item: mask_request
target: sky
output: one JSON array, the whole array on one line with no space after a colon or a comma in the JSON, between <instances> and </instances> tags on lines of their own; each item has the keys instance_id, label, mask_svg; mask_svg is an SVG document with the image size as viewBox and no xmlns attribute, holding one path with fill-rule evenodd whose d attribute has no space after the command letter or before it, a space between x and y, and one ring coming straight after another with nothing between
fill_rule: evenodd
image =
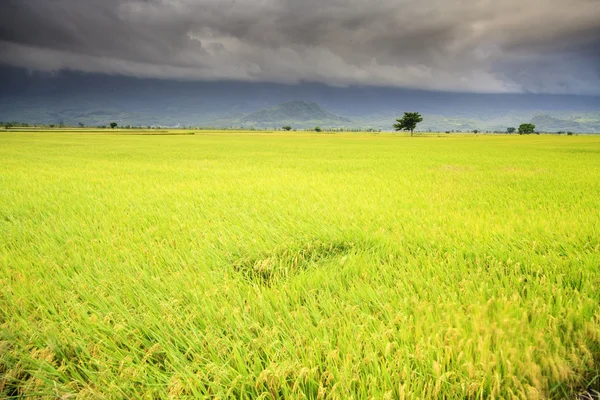
<instances>
[{"instance_id":1,"label":"sky","mask_svg":"<svg viewBox=\"0 0 600 400\"><path fill-rule=\"evenodd\" d=\"M291 83L316 82L334 86L362 85L445 91L499 93L539 93L600 95L600 0L0 0L0 64L45 72L71 71L178 80Z\"/></svg>"}]
</instances>

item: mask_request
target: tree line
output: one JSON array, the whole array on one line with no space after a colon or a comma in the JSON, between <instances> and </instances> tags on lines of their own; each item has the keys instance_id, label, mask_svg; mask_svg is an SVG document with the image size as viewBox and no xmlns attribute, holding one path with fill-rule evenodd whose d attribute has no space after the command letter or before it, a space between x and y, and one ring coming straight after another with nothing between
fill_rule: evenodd
<instances>
[{"instance_id":1,"label":"tree line","mask_svg":"<svg viewBox=\"0 0 600 400\"><path fill-rule=\"evenodd\" d=\"M396 131L409 131L412 137L417 125L423 121L422 115L418 112L405 112L403 117L396 119L396 123L392 125ZM33 127L66 128L85 128L84 123L79 123L75 126L70 126L63 123L46 125L42 124L32 124L14 121L8 122L4 122L0 121L0 127L4 127L5 129ZM524 134L539 134L540 132L536 131L536 126L531 123L523 123L518 128L510 127L506 129L506 133L511 134L515 133ZM322 132L324 130L331 132L381 132L381 130L372 128L365 129L355 128L340 128L324 129L318 126L308 131ZM118 122L111 122L107 125L99 125L94 127L100 129L114 129L118 127ZM120 129L153 129L153 126L139 126L125 125ZM296 130L291 125L286 125L281 128L284 131ZM214 128L193 127L182 127L182 129L218 129ZM557 134L562 134L573 135L572 131L558 131ZM481 131L473 129L472 133L477 134ZM444 133L449 134L455 130L448 130ZM255 128L247 128L250 130L258 130ZM234 130L239 128L230 128ZM493 132L497 134L502 132ZM217 128L220 129L228 129L226 128Z\"/></svg>"},{"instance_id":2,"label":"tree line","mask_svg":"<svg viewBox=\"0 0 600 400\"><path fill-rule=\"evenodd\" d=\"M405 112L403 117L397 119L396 121L397 123L393 125L396 131L410 131L412 137L414 131L419 123L423 121L423 118L420 113L416 112ZM522 135L525 134L540 134L536 130L536 126L531 123L522 123L519 128L511 127L507 128L506 133L511 134L517 132ZM563 133L567 133L567 135L572 135L572 132L568 131L569 132L556 132L559 134ZM480 130L473 130L473 134L478 134ZM448 135L451 131L445 131Z\"/></svg>"}]
</instances>

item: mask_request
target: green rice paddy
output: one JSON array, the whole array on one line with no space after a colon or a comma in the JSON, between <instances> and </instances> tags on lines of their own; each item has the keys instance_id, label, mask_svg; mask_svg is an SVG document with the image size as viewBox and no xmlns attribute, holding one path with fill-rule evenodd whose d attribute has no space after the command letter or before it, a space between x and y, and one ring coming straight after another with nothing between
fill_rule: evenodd
<instances>
[{"instance_id":1,"label":"green rice paddy","mask_svg":"<svg viewBox=\"0 0 600 400\"><path fill-rule=\"evenodd\" d=\"M0 132L0 398L115 399L128 398L315 399L523 399L574 398L600 386L600 136L434 135L411 138L403 135L242 132L198 132L194 135L108 135L80 132L21 132Z\"/></svg>"}]
</instances>

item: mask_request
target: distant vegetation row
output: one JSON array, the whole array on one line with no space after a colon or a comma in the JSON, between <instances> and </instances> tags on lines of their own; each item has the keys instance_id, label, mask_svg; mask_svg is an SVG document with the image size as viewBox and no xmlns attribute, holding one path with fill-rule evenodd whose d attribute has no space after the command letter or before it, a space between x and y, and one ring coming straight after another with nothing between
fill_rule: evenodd
<instances>
[{"instance_id":1,"label":"distant vegetation row","mask_svg":"<svg viewBox=\"0 0 600 400\"><path fill-rule=\"evenodd\" d=\"M216 129L225 130L241 130L260 131L264 129L253 127L228 127L226 128L218 127L178 126L174 127L154 126L139 126L127 125L119 127L117 122L111 122L107 125L87 126L82 123L76 125L56 124L50 124L46 125L38 124L31 124L17 121L5 122L0 121L0 125L6 129L19 128L51 128L68 129L85 128L108 129L131 129L135 130L152 129L162 129L166 128L173 129L208 130ZM545 132L536 130L536 125L529 123L522 123L519 128L511 127L507 128L506 131L484 131L476 130L468 131L475 134L484 133L491 133L500 134L504 133L511 134L517 133L522 134L533 134L548 133L574 135L572 131ZM407 112L403 117L396 120L397 122L394 126L395 131L411 131L411 137L416 130L418 124L424 120L418 112ZM274 130L291 131L340 132L382 132L382 129L364 128L321 128L319 125L312 129L296 129L289 124L280 128L273 127ZM459 130L445 130L445 134L456 133L465 133L465 131Z\"/></svg>"},{"instance_id":2,"label":"distant vegetation row","mask_svg":"<svg viewBox=\"0 0 600 400\"><path fill-rule=\"evenodd\" d=\"M394 129L397 131L410 131L412 137L414 130L418 127L416 126L424 120L421 114L417 112L405 112L403 117L396 120L397 124L394 124ZM517 132L522 135L523 134L539 134L540 132L536 130L536 126L531 123L522 123L517 130L517 128L511 127L507 128L506 133L511 134ZM479 129L471 131L475 134L480 133ZM448 134L452 132L449 131L444 131ZM572 132L568 132L569 135L572 135Z\"/></svg>"}]
</instances>

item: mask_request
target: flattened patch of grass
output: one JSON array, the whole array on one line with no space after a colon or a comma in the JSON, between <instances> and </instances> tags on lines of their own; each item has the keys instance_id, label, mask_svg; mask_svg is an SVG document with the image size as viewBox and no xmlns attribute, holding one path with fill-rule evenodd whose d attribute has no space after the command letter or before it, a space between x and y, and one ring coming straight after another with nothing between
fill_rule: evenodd
<instances>
[{"instance_id":1,"label":"flattened patch of grass","mask_svg":"<svg viewBox=\"0 0 600 400\"><path fill-rule=\"evenodd\" d=\"M254 256L248 256L236 259L232 262L233 268L243 276L247 281L261 285L270 286L294 276L301 272L317 266L335 258L342 258L357 246L355 243L345 242L315 240L301 245L280 248L270 252L264 253Z\"/></svg>"}]
</instances>

